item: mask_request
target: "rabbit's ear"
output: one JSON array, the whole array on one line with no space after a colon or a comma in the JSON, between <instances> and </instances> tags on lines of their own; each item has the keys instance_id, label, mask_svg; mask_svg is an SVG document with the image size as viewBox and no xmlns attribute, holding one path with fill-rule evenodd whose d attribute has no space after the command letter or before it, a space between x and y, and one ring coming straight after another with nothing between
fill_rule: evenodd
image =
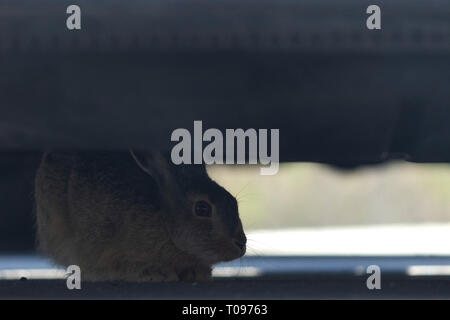
<instances>
[{"instance_id":1,"label":"rabbit's ear","mask_svg":"<svg viewBox=\"0 0 450 320\"><path fill-rule=\"evenodd\" d=\"M143 152L137 152L130 149L129 151L132 157L138 166L145 172L154 178L155 181L161 186L167 186L172 182L173 178L171 171L171 167L166 157L160 152L153 153Z\"/></svg>"}]
</instances>

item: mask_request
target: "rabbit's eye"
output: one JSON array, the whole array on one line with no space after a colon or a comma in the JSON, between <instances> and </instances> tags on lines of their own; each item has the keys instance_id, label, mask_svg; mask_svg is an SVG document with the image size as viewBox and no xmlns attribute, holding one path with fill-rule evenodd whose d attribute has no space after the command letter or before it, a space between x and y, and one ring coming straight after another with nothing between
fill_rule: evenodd
<instances>
[{"instance_id":1,"label":"rabbit's eye","mask_svg":"<svg viewBox=\"0 0 450 320\"><path fill-rule=\"evenodd\" d=\"M207 202L203 200L199 200L201 201L197 201L195 205L195 214L202 217L211 217L212 213L212 209L210 204Z\"/></svg>"}]
</instances>

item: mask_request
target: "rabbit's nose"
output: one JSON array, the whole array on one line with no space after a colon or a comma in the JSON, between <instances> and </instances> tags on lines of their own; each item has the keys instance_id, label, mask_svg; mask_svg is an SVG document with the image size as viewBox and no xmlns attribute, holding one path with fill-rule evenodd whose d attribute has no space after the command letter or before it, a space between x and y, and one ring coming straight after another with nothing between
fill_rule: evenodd
<instances>
[{"instance_id":1,"label":"rabbit's nose","mask_svg":"<svg viewBox=\"0 0 450 320\"><path fill-rule=\"evenodd\" d=\"M238 246L242 251L245 247L245 243L236 240L235 242L236 246Z\"/></svg>"},{"instance_id":2,"label":"rabbit's nose","mask_svg":"<svg viewBox=\"0 0 450 320\"><path fill-rule=\"evenodd\" d=\"M240 249L241 253L241 255L244 255L246 250L246 240L235 240L234 242L236 246Z\"/></svg>"}]
</instances>

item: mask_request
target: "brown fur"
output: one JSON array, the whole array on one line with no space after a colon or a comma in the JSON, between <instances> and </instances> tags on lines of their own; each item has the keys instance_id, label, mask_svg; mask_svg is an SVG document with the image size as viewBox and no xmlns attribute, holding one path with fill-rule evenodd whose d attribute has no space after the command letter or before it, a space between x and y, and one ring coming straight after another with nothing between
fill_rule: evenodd
<instances>
[{"instance_id":1,"label":"brown fur","mask_svg":"<svg viewBox=\"0 0 450 320\"><path fill-rule=\"evenodd\" d=\"M144 154L139 157L148 169L143 171L128 152L54 152L44 154L35 182L35 193L38 241L40 250L61 265L77 265L81 268L83 280L99 281L108 280L139 281L173 281L180 280L195 281L208 280L211 275L211 266L215 263L234 259L244 255L246 240L239 217L236 200L225 190L209 178L203 166L189 165L174 166L160 154ZM196 216L193 209L195 201L200 199L208 201L214 210L211 218ZM240 249L236 244L236 240L245 246Z\"/></svg>"}]
</instances>

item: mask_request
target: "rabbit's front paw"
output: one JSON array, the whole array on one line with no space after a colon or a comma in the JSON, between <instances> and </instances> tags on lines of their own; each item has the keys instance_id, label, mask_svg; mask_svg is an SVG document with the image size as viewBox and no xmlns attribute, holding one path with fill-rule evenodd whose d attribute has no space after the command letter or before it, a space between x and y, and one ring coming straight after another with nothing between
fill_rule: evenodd
<instances>
[{"instance_id":1,"label":"rabbit's front paw","mask_svg":"<svg viewBox=\"0 0 450 320\"><path fill-rule=\"evenodd\" d=\"M151 269L146 269L141 273L140 277L140 281L147 282L164 282L179 281L179 279L178 275L174 272L159 271Z\"/></svg>"},{"instance_id":2,"label":"rabbit's front paw","mask_svg":"<svg viewBox=\"0 0 450 320\"><path fill-rule=\"evenodd\" d=\"M190 268L186 269L179 273L179 278L181 281L192 282L199 282L210 281L211 279L211 268L207 266L196 266L198 267Z\"/></svg>"}]
</instances>

